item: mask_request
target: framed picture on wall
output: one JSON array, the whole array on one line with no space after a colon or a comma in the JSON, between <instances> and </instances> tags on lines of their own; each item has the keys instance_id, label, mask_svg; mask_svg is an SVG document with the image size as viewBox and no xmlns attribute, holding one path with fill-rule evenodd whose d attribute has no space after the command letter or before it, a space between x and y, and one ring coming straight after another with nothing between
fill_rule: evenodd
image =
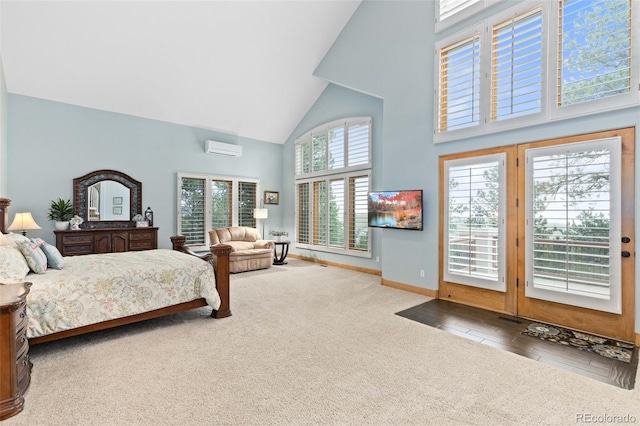
<instances>
[{"instance_id":1,"label":"framed picture on wall","mask_svg":"<svg viewBox=\"0 0 640 426\"><path fill-rule=\"evenodd\" d=\"M122 215L122 206L114 206L113 209L113 215Z\"/></svg>"},{"instance_id":2,"label":"framed picture on wall","mask_svg":"<svg viewBox=\"0 0 640 426\"><path fill-rule=\"evenodd\" d=\"M275 191L264 191L264 204L278 205L279 203L279 192Z\"/></svg>"},{"instance_id":3,"label":"framed picture on wall","mask_svg":"<svg viewBox=\"0 0 640 426\"><path fill-rule=\"evenodd\" d=\"M113 205L122 205L123 203L123 197L113 197Z\"/></svg>"}]
</instances>

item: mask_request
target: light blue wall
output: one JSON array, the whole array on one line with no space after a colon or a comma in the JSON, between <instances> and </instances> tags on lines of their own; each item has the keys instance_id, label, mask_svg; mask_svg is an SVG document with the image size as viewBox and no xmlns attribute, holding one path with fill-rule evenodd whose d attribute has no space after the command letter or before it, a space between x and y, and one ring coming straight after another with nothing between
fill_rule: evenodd
<instances>
[{"instance_id":1,"label":"light blue wall","mask_svg":"<svg viewBox=\"0 0 640 426\"><path fill-rule=\"evenodd\" d=\"M381 99L350 90L339 86L329 84L315 103L298 125L284 145L283 156L283 197L281 197L284 211L283 222L284 229L288 231L291 238L295 233L295 200L294 165L294 148L295 140L305 133L320 125L342 118L360 116L372 116L373 163L372 180L372 189L382 188L382 144L377 142L382 140L383 119L382 119L383 103ZM372 229L372 258L353 257L317 251L299 250L292 246L290 252L309 257L378 270L380 270L380 263L376 263L376 257L380 257L381 247L380 229Z\"/></svg>"},{"instance_id":2,"label":"light blue wall","mask_svg":"<svg viewBox=\"0 0 640 426\"><path fill-rule=\"evenodd\" d=\"M73 199L72 179L98 169L113 169L121 171L142 182L143 210L149 205L154 211L154 225L159 227L159 247L170 248L170 236L177 232L177 172L186 172L260 178L262 190L282 191L282 146L207 130L86 108L13 94L8 94L8 156L11 160L8 165L8 180L7 197L12 199L11 214L20 211L32 211L35 221L44 229L28 233L54 243L53 224L46 219L50 200L58 198ZM204 142L207 138L243 146L242 158L229 158L204 153ZM281 224L281 206L272 206L269 219Z\"/></svg>"},{"instance_id":3,"label":"light blue wall","mask_svg":"<svg viewBox=\"0 0 640 426\"><path fill-rule=\"evenodd\" d=\"M433 144L434 43L437 39L433 29L434 15L433 2L397 1L372 1L364 0L316 70L316 75L330 82L380 97L384 100L384 108L382 137L373 141L382 146L383 189L412 188L423 189L425 202L425 231L412 233L395 230L386 230L372 238L381 239L382 275L385 279L431 289L438 289L438 208L439 156L453 153L632 126L640 125L640 108L635 108L589 116L453 142ZM640 306L640 268L636 266L636 306ZM640 330L640 310L636 309L636 331ZM484 15L506 7L499 4ZM437 38L458 30L453 27ZM424 278L419 277L419 269L427 271ZM636 155L636 162L640 164L640 156ZM636 228L639 223L636 213Z\"/></svg>"},{"instance_id":4,"label":"light blue wall","mask_svg":"<svg viewBox=\"0 0 640 426\"><path fill-rule=\"evenodd\" d=\"M1 56L0 58L0 197L7 197L7 184L8 180L7 175L7 127L7 111L8 97Z\"/></svg>"}]
</instances>

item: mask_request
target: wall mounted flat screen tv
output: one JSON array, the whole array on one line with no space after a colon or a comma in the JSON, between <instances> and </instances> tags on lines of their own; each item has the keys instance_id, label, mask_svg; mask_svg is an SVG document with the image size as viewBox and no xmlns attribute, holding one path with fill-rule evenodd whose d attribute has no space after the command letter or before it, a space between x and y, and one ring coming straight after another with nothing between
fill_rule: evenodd
<instances>
[{"instance_id":1,"label":"wall mounted flat screen tv","mask_svg":"<svg viewBox=\"0 0 640 426\"><path fill-rule=\"evenodd\" d=\"M414 230L423 230L423 211L422 190L403 190L401 191L372 191L368 193L368 226L373 227Z\"/></svg>"}]
</instances>

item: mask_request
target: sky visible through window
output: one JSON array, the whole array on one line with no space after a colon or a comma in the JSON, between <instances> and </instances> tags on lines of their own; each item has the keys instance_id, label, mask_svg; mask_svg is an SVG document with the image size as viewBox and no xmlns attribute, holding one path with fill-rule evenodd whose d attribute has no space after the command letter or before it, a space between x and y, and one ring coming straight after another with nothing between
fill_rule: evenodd
<instances>
[{"instance_id":1,"label":"sky visible through window","mask_svg":"<svg viewBox=\"0 0 640 426\"><path fill-rule=\"evenodd\" d=\"M498 121L541 112L544 99L544 38L542 9L538 7L500 23L494 24L491 31L491 46L485 46L478 33L442 49L440 55L440 79L439 132L445 132L479 125L481 100L482 69L490 67L491 84L490 121ZM630 0L569 0L559 2L559 59L548 57L549 62L558 66L559 83L548 81L547 92L556 99L559 107L590 101L629 92L631 71ZM491 48L491 64L481 64L481 50ZM557 87L559 96L554 95Z\"/></svg>"}]
</instances>

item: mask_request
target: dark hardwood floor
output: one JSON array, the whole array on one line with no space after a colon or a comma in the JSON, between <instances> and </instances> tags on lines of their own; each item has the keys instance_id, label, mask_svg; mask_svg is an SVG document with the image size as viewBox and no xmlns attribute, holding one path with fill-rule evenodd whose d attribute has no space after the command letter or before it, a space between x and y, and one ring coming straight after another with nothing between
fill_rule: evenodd
<instances>
[{"instance_id":1,"label":"dark hardwood floor","mask_svg":"<svg viewBox=\"0 0 640 426\"><path fill-rule=\"evenodd\" d=\"M638 363L638 347L634 351L631 363L611 359L592 352L583 351L574 347L568 347L534 337L520 334L532 321L530 320L485 310L443 300L435 299L397 313L398 315L444 331L529 358L537 361L570 371L625 389L633 389Z\"/></svg>"}]
</instances>

